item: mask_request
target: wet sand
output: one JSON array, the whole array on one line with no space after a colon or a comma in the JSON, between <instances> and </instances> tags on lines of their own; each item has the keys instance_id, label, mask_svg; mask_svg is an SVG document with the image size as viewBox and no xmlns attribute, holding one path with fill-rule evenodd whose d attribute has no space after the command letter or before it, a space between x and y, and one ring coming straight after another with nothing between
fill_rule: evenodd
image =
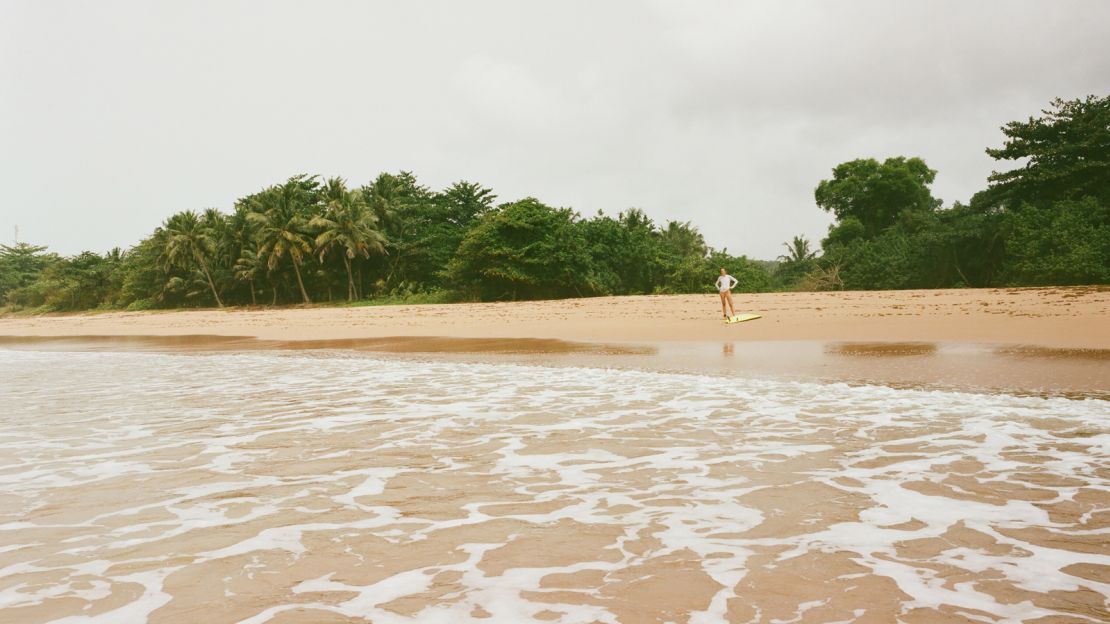
<instances>
[{"instance_id":1,"label":"wet sand","mask_svg":"<svg viewBox=\"0 0 1110 624\"><path fill-rule=\"evenodd\" d=\"M549 339L505 339L402 336L386 338L284 341L227 336L104 336L0 337L0 349L47 351L154 352L194 353L271 351L354 352L411 360L432 359L465 363L502 362L544 366L569 366L769 378L786 380L885 385L896 388L928 389L1012 394L1022 396L1061 396L1073 398L1110 398L1110 349L1071 348L953 343L771 341L667 342L641 344L572 342Z\"/></svg>"},{"instance_id":2,"label":"wet sand","mask_svg":"<svg viewBox=\"0 0 1110 624\"><path fill-rule=\"evenodd\" d=\"M1105 397L1110 393L1110 288L1078 287L1072 288L821 293L783 293L736 296L743 309L765 314L763 319L735 325L723 325L715 316L719 304L716 296L654 296L530 302L379 307L183 311L0 318L0 348L87 350L223 351L272 349L351 350L410 356L429 355L459 361L504 361L546 365L633 368L669 372L701 372L925 388L1022 394Z\"/></svg>"},{"instance_id":3,"label":"wet sand","mask_svg":"<svg viewBox=\"0 0 1110 624\"><path fill-rule=\"evenodd\" d=\"M1024 290L764 295L762 320L727 327L713 318L713 297L655 297L455 306L170 312L0 319L0 366L7 399L0 420L0 613L15 622L81 621L303 623L334 622L802 622L1101 622L1110 617L1110 351L1108 290L1028 289Z\"/></svg>"},{"instance_id":4,"label":"wet sand","mask_svg":"<svg viewBox=\"0 0 1110 624\"><path fill-rule=\"evenodd\" d=\"M456 622L606 624L729 622L1101 622L1110 617L1110 451L1106 402L919 391L623 371L374 359L364 354L298 351L190 354L12 351L0 358L0 374L15 386L0 417L0 604L6 621L31 624L73 617L76 621L180 623ZM846 349L874 353L869 344Z\"/></svg>"}]
</instances>

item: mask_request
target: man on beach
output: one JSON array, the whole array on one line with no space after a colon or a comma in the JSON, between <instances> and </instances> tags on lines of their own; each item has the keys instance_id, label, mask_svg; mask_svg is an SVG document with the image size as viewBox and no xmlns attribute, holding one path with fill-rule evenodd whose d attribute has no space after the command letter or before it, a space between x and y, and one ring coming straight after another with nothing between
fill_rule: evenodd
<instances>
[{"instance_id":1,"label":"man on beach","mask_svg":"<svg viewBox=\"0 0 1110 624\"><path fill-rule=\"evenodd\" d=\"M722 307L722 312L726 321L731 316L735 316L735 312L731 295L731 288L735 286L738 282L733 276L729 275L725 268L721 267L719 276L716 281L716 285L719 291ZM728 310L726 313L726 302Z\"/></svg>"}]
</instances>

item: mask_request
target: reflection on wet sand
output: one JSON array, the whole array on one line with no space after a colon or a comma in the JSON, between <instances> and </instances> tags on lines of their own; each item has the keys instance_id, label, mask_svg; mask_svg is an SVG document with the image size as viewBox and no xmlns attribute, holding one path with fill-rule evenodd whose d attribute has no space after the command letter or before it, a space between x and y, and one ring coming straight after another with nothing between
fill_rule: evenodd
<instances>
[{"instance_id":1,"label":"reflection on wet sand","mask_svg":"<svg viewBox=\"0 0 1110 624\"><path fill-rule=\"evenodd\" d=\"M616 355L649 354L655 351L653 347L641 345L625 345L585 342L575 342L552 339L463 338L428 336L414 336L313 340L267 340L241 336L203 335L157 336L128 335L124 336L58 336L44 337L0 336L0 347L63 351L194 351L319 350L335 349L389 353L477 353L500 354L591 354Z\"/></svg>"},{"instance_id":2,"label":"reflection on wet sand","mask_svg":"<svg viewBox=\"0 0 1110 624\"><path fill-rule=\"evenodd\" d=\"M826 346L826 353L844 356L873 356L877 357L892 356L917 356L932 355L937 352L938 346L934 343L910 342L870 342L864 343L849 342L845 343L831 343Z\"/></svg>"},{"instance_id":3,"label":"reflection on wet sand","mask_svg":"<svg viewBox=\"0 0 1110 624\"><path fill-rule=\"evenodd\" d=\"M1029 358L1039 358L1057 360L1073 360L1080 359L1104 362L1110 362L1110 349L1086 348L1067 348L1032 346L1005 346L996 348L996 352L1000 355Z\"/></svg>"},{"instance_id":4,"label":"reflection on wet sand","mask_svg":"<svg viewBox=\"0 0 1110 624\"><path fill-rule=\"evenodd\" d=\"M1107 621L1110 590L1110 403L857 387L629 371L377 359L361 355L278 352L246 354L60 353L8 351L0 356L0 373L10 391L0 423L0 606L7 622L43 622L69 617L109 622L522 622L834 622Z\"/></svg>"},{"instance_id":5,"label":"reflection on wet sand","mask_svg":"<svg viewBox=\"0 0 1110 624\"><path fill-rule=\"evenodd\" d=\"M916 342L814 342L804 341L664 343L644 344L578 342L549 339L483 338L455 338L430 336L298 341L262 340L248 337L191 335L187 336L140 336L0 337L0 348L63 351L243 352L261 350L388 353L403 359L422 359L433 353L437 359L461 362L508 362L529 364L632 369L666 372L703 373L886 385L890 387L1012 393L1021 395L1110 398L1110 349L1058 349L1038 347Z\"/></svg>"}]
</instances>

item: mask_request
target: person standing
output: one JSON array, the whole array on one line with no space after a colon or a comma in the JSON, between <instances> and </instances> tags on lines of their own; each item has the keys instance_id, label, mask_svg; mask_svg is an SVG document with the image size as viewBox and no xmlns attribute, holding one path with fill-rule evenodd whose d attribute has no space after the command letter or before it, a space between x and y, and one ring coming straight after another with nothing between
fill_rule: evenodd
<instances>
[{"instance_id":1,"label":"person standing","mask_svg":"<svg viewBox=\"0 0 1110 624\"><path fill-rule=\"evenodd\" d=\"M735 316L735 312L731 295L731 289L738 284L738 280L729 274L724 267L720 267L720 275L716 281L716 285L719 291L722 307L722 312L726 321L731 316ZM726 302L728 310L726 313Z\"/></svg>"}]
</instances>

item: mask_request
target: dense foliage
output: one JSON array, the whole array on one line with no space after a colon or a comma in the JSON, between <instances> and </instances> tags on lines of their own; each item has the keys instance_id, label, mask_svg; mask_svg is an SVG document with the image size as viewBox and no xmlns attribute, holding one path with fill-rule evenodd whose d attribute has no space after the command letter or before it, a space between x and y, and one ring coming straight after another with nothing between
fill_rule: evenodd
<instances>
[{"instance_id":1,"label":"dense foliage","mask_svg":"<svg viewBox=\"0 0 1110 624\"><path fill-rule=\"evenodd\" d=\"M766 266L710 248L690 223L670 222L661 228L640 210L584 219L571 210L550 207L533 198L497 205L491 189L461 181L438 193L420 185L413 174L382 174L363 187L351 188L344 179L299 175L237 200L230 215L214 209L173 214L149 236L127 252L116 250L104 256L88 252L66 259L27 244L0 248L0 294L11 307L47 310L178 307L304 303L347 300L440 301L455 299L496 300L664 292L710 292L717 266L728 266L748 291L768 289L771 280Z\"/></svg>"},{"instance_id":2,"label":"dense foliage","mask_svg":"<svg viewBox=\"0 0 1110 624\"><path fill-rule=\"evenodd\" d=\"M920 159L857 160L837 166L832 179L820 182L814 194L817 204L837 216L822 244L824 254L804 286L873 289L1098 284L1110 283L1110 97L1090 97L1071 101L1055 100L1040 118L1011 122L1001 128L1007 139L1001 148L986 150L996 160L1023 161L1020 167L990 175L988 188L974 196L968 205L959 203L943 210L928 188L935 175Z\"/></svg>"},{"instance_id":3,"label":"dense foliage","mask_svg":"<svg viewBox=\"0 0 1110 624\"><path fill-rule=\"evenodd\" d=\"M1110 97L1071 101L1055 100L1042 117L1004 125L1005 145L987 151L994 159L1021 161L1020 167L991 175L987 189L944 210L929 188L937 174L920 158L859 159L840 164L815 189L816 204L836 217L818 253L803 236L784 243L785 253L774 261L758 261L710 248L692 223L672 221L660 226L640 210L584 218L569 209L550 207L533 197L497 205L493 191L473 182L458 182L439 192L421 185L412 173L383 174L357 189L342 179L300 175L237 200L230 214L213 209L176 213L130 250L62 257L26 243L0 247L0 300L15 309L64 310L276 304L330 301L443 301L453 299L503 300L614 294L711 292L718 266L726 266L739 281L738 290L749 292L788 289L885 289L1017 285L1110 284Z\"/></svg>"}]
</instances>

